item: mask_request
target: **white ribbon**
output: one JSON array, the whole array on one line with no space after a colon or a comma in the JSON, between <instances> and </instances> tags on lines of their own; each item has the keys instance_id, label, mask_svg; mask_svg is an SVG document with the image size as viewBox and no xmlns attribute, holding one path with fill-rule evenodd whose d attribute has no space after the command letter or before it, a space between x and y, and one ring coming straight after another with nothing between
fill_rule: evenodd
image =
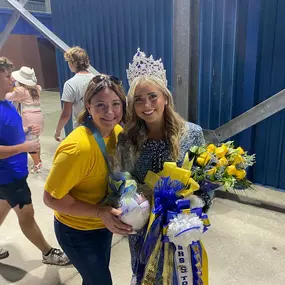
<instances>
[{"instance_id":1,"label":"white ribbon","mask_svg":"<svg viewBox=\"0 0 285 285\"><path fill-rule=\"evenodd\" d=\"M177 284L180 285L192 285L193 283L193 277L192 266L191 257L190 246L185 247L185 246L176 245L175 258L175 266L177 278Z\"/></svg>"}]
</instances>

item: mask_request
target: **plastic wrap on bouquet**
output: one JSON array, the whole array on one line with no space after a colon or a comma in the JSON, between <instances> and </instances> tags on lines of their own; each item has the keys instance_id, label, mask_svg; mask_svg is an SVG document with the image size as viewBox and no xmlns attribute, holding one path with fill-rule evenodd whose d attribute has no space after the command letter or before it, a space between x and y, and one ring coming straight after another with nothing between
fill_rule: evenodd
<instances>
[{"instance_id":1,"label":"plastic wrap on bouquet","mask_svg":"<svg viewBox=\"0 0 285 285\"><path fill-rule=\"evenodd\" d=\"M207 216L203 213L202 208L196 206L191 208L189 199L185 199L199 189L199 185L191 178L191 171L177 167L175 163L165 163L163 171L158 174L152 172L148 172L145 181L154 191L153 208L151 214L146 237L141 251L139 263L137 266L137 284L143 285L156 284L159 272L159 260L163 259L163 264L162 281L158 284L169 285L183 285L187 284L196 285L201 284L208 285L207 260L207 255L200 241L201 236L207 229L210 224Z\"/></svg>"},{"instance_id":2,"label":"plastic wrap on bouquet","mask_svg":"<svg viewBox=\"0 0 285 285\"><path fill-rule=\"evenodd\" d=\"M123 172L119 173L116 173L109 176L109 180L108 195L102 203L117 208L121 208L122 212L120 216L120 220L127 224L132 226L135 232L141 229L146 225L149 218L150 212L150 206L148 201L143 194L137 192L137 185L136 181L132 179L131 175L127 172Z\"/></svg>"}]
</instances>

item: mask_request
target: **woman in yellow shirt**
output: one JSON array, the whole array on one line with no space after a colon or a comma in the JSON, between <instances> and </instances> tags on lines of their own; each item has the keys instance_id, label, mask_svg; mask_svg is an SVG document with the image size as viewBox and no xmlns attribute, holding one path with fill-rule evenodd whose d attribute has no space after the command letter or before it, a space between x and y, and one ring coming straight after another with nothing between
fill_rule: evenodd
<instances>
[{"instance_id":1,"label":"woman in yellow shirt","mask_svg":"<svg viewBox=\"0 0 285 285\"><path fill-rule=\"evenodd\" d=\"M120 80L112 76L98 75L91 80L84 97L85 109L79 119L81 126L75 129L59 146L55 154L53 164L45 185L44 201L47 206L55 210L55 231L58 241L73 265L77 268L83 279L83 285L111 285L112 281L109 266L112 233L127 234L132 231L131 227L122 223L118 218L120 210L105 206L100 206L100 201L107 195L108 169L105 152L110 153L116 146L117 138L122 129L117 123L124 122L126 107L126 98Z\"/></svg>"}]
</instances>

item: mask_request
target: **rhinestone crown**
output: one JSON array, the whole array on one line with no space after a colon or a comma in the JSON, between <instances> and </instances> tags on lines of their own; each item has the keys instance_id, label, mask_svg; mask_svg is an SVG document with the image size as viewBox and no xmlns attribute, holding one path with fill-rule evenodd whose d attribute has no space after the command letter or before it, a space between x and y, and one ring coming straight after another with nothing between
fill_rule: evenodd
<instances>
[{"instance_id":1,"label":"rhinestone crown","mask_svg":"<svg viewBox=\"0 0 285 285\"><path fill-rule=\"evenodd\" d=\"M167 85L166 72L162 63L161 59L157 60L154 60L152 54L150 57L146 57L145 53L139 50L141 49L139 47L137 51L133 58L133 62L129 64L129 69L127 69L127 76L129 84L130 86L131 84L135 78L145 75L146 76L154 76L158 78L163 81L166 87Z\"/></svg>"}]
</instances>

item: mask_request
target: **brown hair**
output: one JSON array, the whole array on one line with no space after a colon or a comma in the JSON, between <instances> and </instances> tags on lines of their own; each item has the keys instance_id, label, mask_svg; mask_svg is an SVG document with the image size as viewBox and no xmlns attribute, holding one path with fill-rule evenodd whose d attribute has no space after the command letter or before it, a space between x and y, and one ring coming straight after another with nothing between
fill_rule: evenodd
<instances>
[{"instance_id":1,"label":"brown hair","mask_svg":"<svg viewBox=\"0 0 285 285\"><path fill-rule=\"evenodd\" d=\"M135 146L136 152L140 152L142 145L145 141L147 139L148 131L147 127L144 121L140 118L137 115L134 108L134 101L135 91L138 85L142 83L146 83L155 86L163 95L167 101L167 105L165 105L164 115L165 127L165 136L168 140L170 145L171 154L174 161L176 161L179 157L180 148L179 141L183 133L185 125L185 120L175 111L174 106L173 98L170 92L165 85L159 78L152 76L140 76L133 81L130 87L127 98L128 100L128 113L127 122L124 128L123 135L124 133L124 140L129 141Z\"/></svg>"},{"instance_id":2,"label":"brown hair","mask_svg":"<svg viewBox=\"0 0 285 285\"><path fill-rule=\"evenodd\" d=\"M97 83L92 79L89 84L85 93L84 98L84 103L85 107L83 111L79 116L78 119L78 123L82 125L83 124L85 123L89 115L89 113L87 109L87 105L91 103L91 100L100 90L108 88L114 91L120 99L123 104L123 115L122 122L125 123L126 119L126 95L122 85L120 84L116 84L112 81L110 79L108 75L101 75L105 78L104 79L98 83Z\"/></svg>"},{"instance_id":3,"label":"brown hair","mask_svg":"<svg viewBox=\"0 0 285 285\"><path fill-rule=\"evenodd\" d=\"M12 70L14 67L13 63L8 59L5 57L0 57L0 72L5 72L7 70Z\"/></svg>"},{"instance_id":4,"label":"brown hair","mask_svg":"<svg viewBox=\"0 0 285 285\"><path fill-rule=\"evenodd\" d=\"M39 92L39 91L37 86L28 86L19 82L19 85L23 87L28 91L31 96L33 101L38 100L40 95Z\"/></svg>"},{"instance_id":5,"label":"brown hair","mask_svg":"<svg viewBox=\"0 0 285 285\"><path fill-rule=\"evenodd\" d=\"M78 72L87 70L90 64L89 58L87 53L85 50L78 46L76 46L69 49L64 53L64 57L66 61L70 63L75 67L77 73Z\"/></svg>"}]
</instances>

